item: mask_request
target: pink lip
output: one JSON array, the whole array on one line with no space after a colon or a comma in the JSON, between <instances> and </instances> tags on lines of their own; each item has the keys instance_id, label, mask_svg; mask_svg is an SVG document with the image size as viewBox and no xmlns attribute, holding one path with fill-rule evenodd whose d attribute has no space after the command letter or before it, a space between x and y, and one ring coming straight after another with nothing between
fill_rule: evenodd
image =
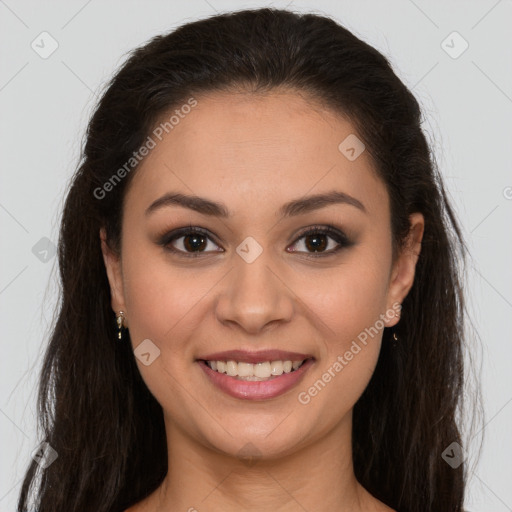
<instances>
[{"instance_id":1,"label":"pink lip","mask_svg":"<svg viewBox=\"0 0 512 512\"><path fill-rule=\"evenodd\" d=\"M282 375L266 381L247 381L239 380L226 374L216 372L209 367L204 360L197 361L207 376L214 385L229 395L236 398L248 400L263 400L276 397L284 393L296 385L303 377L305 373L314 363L314 359L310 358L298 369L289 373L283 373ZM224 356L218 359L208 356L208 360L224 360ZM263 360L283 360L272 356L270 359L263 358ZM301 356L293 360L301 360L306 358ZM239 361L241 360L233 357L228 359ZM262 360L259 355L257 362ZM284 360L292 360L288 358ZM213 354L217 356L220 354Z\"/></svg>"},{"instance_id":2,"label":"pink lip","mask_svg":"<svg viewBox=\"0 0 512 512\"><path fill-rule=\"evenodd\" d=\"M313 358L313 356L309 354L305 354L276 350L265 350L254 352L242 350L232 350L228 351L220 352L198 357L197 360L214 361L227 361L231 360L239 362L245 362L254 364L259 362L272 361L278 360L283 361L289 360L294 361L301 361L309 358Z\"/></svg>"}]
</instances>

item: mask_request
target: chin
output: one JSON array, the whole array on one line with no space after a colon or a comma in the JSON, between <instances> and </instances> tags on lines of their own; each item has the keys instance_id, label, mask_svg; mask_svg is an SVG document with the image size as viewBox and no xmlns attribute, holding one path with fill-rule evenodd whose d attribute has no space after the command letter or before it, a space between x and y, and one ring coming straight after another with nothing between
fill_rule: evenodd
<instances>
[{"instance_id":1,"label":"chin","mask_svg":"<svg viewBox=\"0 0 512 512\"><path fill-rule=\"evenodd\" d=\"M227 456L243 460L248 459L249 461L262 460L275 460L289 455L296 451L304 438L303 430L295 432L288 427L281 430L274 425L274 430L266 428L258 429L254 428L250 429L238 430L229 430L229 425L224 426L231 436L223 430L218 437L207 436L206 441L214 450Z\"/></svg>"}]
</instances>

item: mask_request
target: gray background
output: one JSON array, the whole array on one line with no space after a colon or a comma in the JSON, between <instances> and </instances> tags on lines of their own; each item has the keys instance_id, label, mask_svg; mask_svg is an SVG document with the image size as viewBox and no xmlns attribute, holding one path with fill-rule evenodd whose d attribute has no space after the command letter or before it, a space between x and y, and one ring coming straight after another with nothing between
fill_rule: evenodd
<instances>
[{"instance_id":1,"label":"gray background","mask_svg":"<svg viewBox=\"0 0 512 512\"><path fill-rule=\"evenodd\" d=\"M424 109L428 135L472 253L467 273L469 320L481 338L469 343L467 352L481 378L485 411L480 433L477 427L464 456L473 462L482 433L485 439L480 462L471 466L467 509L473 512L512 512L512 435L511 333L512 321L512 241L510 226L512 207L511 139L512 87L512 38L511 34L512 4L511 0L451 1L399 0L392 1L244 2L217 0L191 0L187 2L93 1L48 2L0 0L0 127L1 161L0 218L2 233L2 264L0 272L0 299L2 322L0 417L0 511L13 511L22 475L33 449L41 442L36 433L35 406L37 377L57 297L57 261L51 250L57 239L59 217L68 181L77 163L84 129L101 87L124 60L125 53L158 33L166 32L183 23L224 11L268 5L328 14L389 57L399 77L412 89ZM50 36L38 36L46 30L58 44L58 49L44 60L31 46L34 40L40 52L52 49ZM468 49L455 58L466 40ZM470 380L465 394L475 393ZM457 30L463 39L448 35Z\"/></svg>"}]
</instances>

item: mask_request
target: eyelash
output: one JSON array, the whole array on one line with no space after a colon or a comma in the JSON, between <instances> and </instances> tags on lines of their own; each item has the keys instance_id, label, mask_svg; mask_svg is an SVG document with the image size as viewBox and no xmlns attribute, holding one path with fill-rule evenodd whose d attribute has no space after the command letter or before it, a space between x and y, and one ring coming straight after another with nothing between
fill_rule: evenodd
<instances>
[{"instance_id":1,"label":"eyelash","mask_svg":"<svg viewBox=\"0 0 512 512\"><path fill-rule=\"evenodd\" d=\"M313 253L305 253L307 257L316 258L328 257L338 253L341 249L350 247L353 243L347 237L343 232L330 225L313 226L301 233L292 245L294 245L302 239L314 234L326 235L339 244L338 247L327 252ZM186 252L175 248L170 245L174 241L188 235L203 235L215 243L209 235L207 231L201 228L190 225L189 226L181 228L165 234L161 236L158 242L165 250L183 257L192 258L198 258L210 252ZM292 251L303 255L304 251Z\"/></svg>"}]
</instances>

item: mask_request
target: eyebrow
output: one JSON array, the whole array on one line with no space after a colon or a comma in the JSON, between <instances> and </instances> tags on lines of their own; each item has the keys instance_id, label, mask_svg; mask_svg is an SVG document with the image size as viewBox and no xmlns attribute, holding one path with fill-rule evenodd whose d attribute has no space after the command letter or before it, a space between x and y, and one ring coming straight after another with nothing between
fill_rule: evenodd
<instances>
[{"instance_id":1,"label":"eyebrow","mask_svg":"<svg viewBox=\"0 0 512 512\"><path fill-rule=\"evenodd\" d=\"M368 213L363 204L357 199L343 192L337 191L331 191L324 193L318 194L296 199L284 204L279 210L278 214L282 217L293 217L326 207L335 204L345 204L353 206L365 213ZM201 214L215 217L228 218L233 216L224 204L205 198L197 196L187 195L181 193L169 192L153 202L145 211L146 216L164 207L173 206L179 206L193 210Z\"/></svg>"}]
</instances>

